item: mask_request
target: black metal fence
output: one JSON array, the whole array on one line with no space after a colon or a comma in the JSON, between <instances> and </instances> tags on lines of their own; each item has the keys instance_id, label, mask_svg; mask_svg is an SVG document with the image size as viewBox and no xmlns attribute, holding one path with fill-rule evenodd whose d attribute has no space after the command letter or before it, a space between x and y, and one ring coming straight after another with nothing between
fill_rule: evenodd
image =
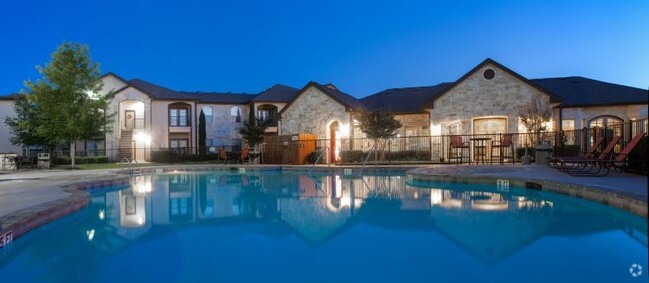
<instances>
[{"instance_id":1,"label":"black metal fence","mask_svg":"<svg viewBox=\"0 0 649 283\"><path fill-rule=\"evenodd\" d=\"M567 156L582 156L592 147L596 140L604 138L602 149L613 136L622 136L621 142L614 148L616 152L621 151L632 137L639 133L647 133L647 118L608 126L558 132L545 132L537 136L527 133L508 133L475 135L471 134L461 135L415 136L396 137L378 144L373 140L365 138L343 138L332 141L327 139L282 141L275 144L269 142L259 145L260 155L259 163L272 164L313 164L318 158L320 163L351 164L362 164L366 159L369 164L477 163L519 162L526 151L533 158L536 151L536 144L543 142L552 149L552 155ZM126 155L135 160L164 162L169 159L175 162L209 160L218 160L218 152L221 147L232 156L241 151L242 145L207 146L204 155L199 155L197 148L134 148ZM119 149L103 150L77 151L75 156L80 157L80 163L89 163L109 161L119 161L124 154ZM59 159L65 162L69 155L69 150L53 150L52 159ZM459 140L464 147L458 148L452 145L452 140ZM511 145L507 144L508 136L511 136ZM169 157L160 159L163 154Z\"/></svg>"}]
</instances>

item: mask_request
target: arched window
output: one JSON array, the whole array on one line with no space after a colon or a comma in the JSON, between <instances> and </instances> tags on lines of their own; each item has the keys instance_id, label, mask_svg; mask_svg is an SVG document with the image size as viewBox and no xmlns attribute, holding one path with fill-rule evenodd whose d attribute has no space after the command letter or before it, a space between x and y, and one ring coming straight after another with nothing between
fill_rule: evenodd
<instances>
[{"instance_id":1,"label":"arched window","mask_svg":"<svg viewBox=\"0 0 649 283\"><path fill-rule=\"evenodd\" d=\"M603 115L594 118L589 121L589 128L604 127L605 127L617 124L622 124L624 121L620 118L615 116L609 115Z\"/></svg>"},{"instance_id":2,"label":"arched window","mask_svg":"<svg viewBox=\"0 0 649 283\"><path fill-rule=\"evenodd\" d=\"M277 126L277 121L276 117L278 112L278 108L276 106L269 104L265 104L257 107L257 118L265 121L270 120L271 122L270 126L274 127Z\"/></svg>"},{"instance_id":3,"label":"arched window","mask_svg":"<svg viewBox=\"0 0 649 283\"><path fill-rule=\"evenodd\" d=\"M241 123L241 108L237 106L231 108L231 122L236 123Z\"/></svg>"},{"instance_id":4,"label":"arched window","mask_svg":"<svg viewBox=\"0 0 649 283\"><path fill-rule=\"evenodd\" d=\"M206 124L211 126L213 118L212 107L208 106L203 106L202 109L203 115L204 113Z\"/></svg>"}]
</instances>

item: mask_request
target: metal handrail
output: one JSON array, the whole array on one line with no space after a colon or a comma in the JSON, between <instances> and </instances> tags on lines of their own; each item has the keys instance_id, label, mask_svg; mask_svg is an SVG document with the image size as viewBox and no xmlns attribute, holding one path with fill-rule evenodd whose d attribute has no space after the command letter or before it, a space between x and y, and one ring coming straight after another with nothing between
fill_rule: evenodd
<instances>
[{"instance_id":1,"label":"metal handrail","mask_svg":"<svg viewBox=\"0 0 649 283\"><path fill-rule=\"evenodd\" d=\"M308 174L311 174L311 172L315 166L319 161L322 157L325 152L330 150L331 149L327 146L324 146L315 162L313 163L311 168L309 169Z\"/></svg>"},{"instance_id":2,"label":"metal handrail","mask_svg":"<svg viewBox=\"0 0 649 283\"><path fill-rule=\"evenodd\" d=\"M369 158L373 152L376 152L376 144L374 144L368 153L368 154L364 160L360 171L359 174L359 175L363 175L362 174L367 161L369 160Z\"/></svg>"}]
</instances>

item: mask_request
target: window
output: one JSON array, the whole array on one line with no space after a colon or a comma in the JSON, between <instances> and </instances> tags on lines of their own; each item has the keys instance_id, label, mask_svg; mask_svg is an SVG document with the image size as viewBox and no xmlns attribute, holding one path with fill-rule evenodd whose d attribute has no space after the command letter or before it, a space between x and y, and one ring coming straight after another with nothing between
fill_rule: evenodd
<instances>
[{"instance_id":1,"label":"window","mask_svg":"<svg viewBox=\"0 0 649 283\"><path fill-rule=\"evenodd\" d=\"M231 110L231 122L236 123L241 123L241 111L240 107L232 107Z\"/></svg>"},{"instance_id":2,"label":"window","mask_svg":"<svg viewBox=\"0 0 649 283\"><path fill-rule=\"evenodd\" d=\"M188 148L188 139L170 139L170 149L175 152L186 152Z\"/></svg>"},{"instance_id":3,"label":"window","mask_svg":"<svg viewBox=\"0 0 649 283\"><path fill-rule=\"evenodd\" d=\"M87 156L105 156L105 141L102 139L99 139L95 140L87 140L86 143L86 150Z\"/></svg>"},{"instance_id":4,"label":"window","mask_svg":"<svg viewBox=\"0 0 649 283\"><path fill-rule=\"evenodd\" d=\"M189 115L189 106L177 105L173 105L169 107L169 124L171 127L175 127L179 126L181 127L190 126L190 120L188 119Z\"/></svg>"},{"instance_id":5,"label":"window","mask_svg":"<svg viewBox=\"0 0 649 283\"><path fill-rule=\"evenodd\" d=\"M563 120L562 123L562 130L565 131L570 131L575 130L575 120Z\"/></svg>"},{"instance_id":6,"label":"window","mask_svg":"<svg viewBox=\"0 0 649 283\"><path fill-rule=\"evenodd\" d=\"M274 127L278 126L277 125L276 117L278 112L278 108L274 105L264 104L265 105L260 105L257 109L257 118L258 118L265 121L267 120L271 120L271 122L270 126Z\"/></svg>"},{"instance_id":7,"label":"window","mask_svg":"<svg viewBox=\"0 0 649 283\"><path fill-rule=\"evenodd\" d=\"M208 106L203 106L202 109L203 115L204 113L206 124L211 126L213 118L212 113L212 107Z\"/></svg>"},{"instance_id":8,"label":"window","mask_svg":"<svg viewBox=\"0 0 649 283\"><path fill-rule=\"evenodd\" d=\"M507 133L507 118L477 118L473 120L473 134L492 134Z\"/></svg>"}]
</instances>

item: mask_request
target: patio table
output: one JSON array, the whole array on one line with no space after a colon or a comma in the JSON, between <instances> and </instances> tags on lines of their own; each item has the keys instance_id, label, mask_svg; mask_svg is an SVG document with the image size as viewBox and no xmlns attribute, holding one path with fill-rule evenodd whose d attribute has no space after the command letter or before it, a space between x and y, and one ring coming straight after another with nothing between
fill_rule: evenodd
<instances>
[{"instance_id":1,"label":"patio table","mask_svg":"<svg viewBox=\"0 0 649 283\"><path fill-rule=\"evenodd\" d=\"M473 146L472 157L473 161L477 164L482 161L482 164L485 164L485 160L487 155L487 147L486 142L492 140L492 138L484 137L477 137L468 139L472 142Z\"/></svg>"}]
</instances>

